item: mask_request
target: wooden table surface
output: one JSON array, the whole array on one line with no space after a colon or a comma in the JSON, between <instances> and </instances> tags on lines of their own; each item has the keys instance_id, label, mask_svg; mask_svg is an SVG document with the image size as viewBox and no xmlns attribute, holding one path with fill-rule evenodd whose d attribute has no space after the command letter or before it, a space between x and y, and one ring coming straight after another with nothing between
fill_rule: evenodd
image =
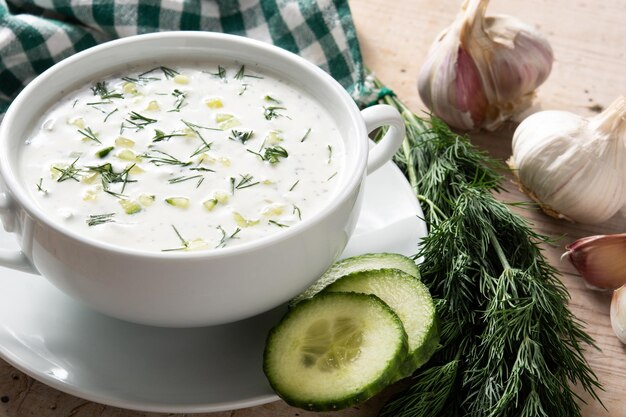
<instances>
[{"instance_id":1,"label":"wooden table surface","mask_svg":"<svg viewBox=\"0 0 626 417\"><path fill-rule=\"evenodd\" d=\"M590 116L607 106L617 95L626 93L626 5L623 0L607 0L600 2L588 0L491 0L490 13L512 14L541 30L549 40L554 50L556 60L550 77L538 92L537 102L542 109L562 109ZM424 109L416 90L416 78L429 46L437 33L451 22L462 0L351 0L351 6L366 64L416 112ZM559 261L564 246L577 238L598 233L626 232L626 209L604 224L591 226L572 224L547 217L537 210L527 209L519 212L532 223L537 231L558 239L557 245L545 247L545 253L552 264L558 268L571 295L570 308L577 317L586 323L588 331L595 339L601 350L590 350L585 354L606 390L599 394L607 409L592 401L581 405L585 417L626 417L626 398L622 396L626 385L626 349L614 336L610 327L609 312L610 294L590 291L586 288L572 266L566 261ZM133 412L86 401L60 392L34 380L0 360L0 416L70 416L75 417L100 416L155 416L159 414ZM505 159L510 155L511 138L516 125L509 123L496 132L471 134L472 141L495 157ZM329 414L304 412L279 401L262 406L206 415L211 417L320 416ZM388 391L360 406L332 414L336 416L376 416ZM500 198L505 201L529 201L510 180Z\"/></svg>"}]
</instances>

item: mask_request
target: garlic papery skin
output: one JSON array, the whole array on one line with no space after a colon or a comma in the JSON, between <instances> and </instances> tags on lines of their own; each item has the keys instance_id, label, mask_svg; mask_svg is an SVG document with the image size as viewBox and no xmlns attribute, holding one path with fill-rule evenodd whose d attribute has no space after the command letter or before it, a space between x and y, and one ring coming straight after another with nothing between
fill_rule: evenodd
<instances>
[{"instance_id":1,"label":"garlic papery skin","mask_svg":"<svg viewBox=\"0 0 626 417\"><path fill-rule=\"evenodd\" d=\"M621 287L614 291L611 302L610 311L611 326L615 334L621 342L626 344L626 287Z\"/></svg>"},{"instance_id":2,"label":"garlic papery skin","mask_svg":"<svg viewBox=\"0 0 626 417\"><path fill-rule=\"evenodd\" d=\"M531 104L535 89L545 81L551 71L553 60L553 52L547 40L532 27L510 16L500 15L484 17L489 0L466 0L452 25L439 34L432 46L418 76L418 90L423 102L432 112L450 125L460 129L471 130L483 127L490 130L496 129L501 123L525 109Z\"/></svg>"},{"instance_id":3,"label":"garlic papery skin","mask_svg":"<svg viewBox=\"0 0 626 417\"><path fill-rule=\"evenodd\" d=\"M616 289L626 285L626 232L621 234L603 235L591 236L579 239L571 244L566 246L566 251L563 256L568 258L572 264L582 276L588 286L593 289Z\"/></svg>"},{"instance_id":4,"label":"garlic papery skin","mask_svg":"<svg viewBox=\"0 0 626 417\"><path fill-rule=\"evenodd\" d=\"M512 144L512 155L508 163L517 179L521 189L539 203L544 212L552 216L582 223L594 224L606 221L619 211L626 204L626 99L622 96L603 112L591 118L585 118L565 111L542 111L529 116L519 125L514 134Z\"/></svg>"}]
</instances>

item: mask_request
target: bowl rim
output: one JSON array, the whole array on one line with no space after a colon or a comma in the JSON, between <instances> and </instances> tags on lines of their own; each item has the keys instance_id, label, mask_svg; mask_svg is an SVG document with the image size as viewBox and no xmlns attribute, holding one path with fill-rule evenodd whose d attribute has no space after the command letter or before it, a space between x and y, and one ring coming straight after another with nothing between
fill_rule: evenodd
<instances>
[{"instance_id":1,"label":"bowl rim","mask_svg":"<svg viewBox=\"0 0 626 417\"><path fill-rule=\"evenodd\" d=\"M228 257L253 252L299 235L318 225L345 203L356 188L360 186L365 176L368 150L367 131L358 107L352 98L338 82L318 66L293 53L268 43L238 35L210 32L188 31L175 31L134 35L106 42L79 52L57 63L32 80L18 95L8 109L0 125L0 181L6 185L6 190L2 190L11 203L18 202L18 208L13 204L11 210L25 210L32 219L47 226L58 233L88 247L124 256L149 259L153 261L170 259L187 260ZM152 44L165 38L183 41L187 39L207 40L209 45L214 46L216 42L246 45L257 49L259 54L271 54L279 59L299 66L304 73L314 77L329 91L333 93L350 123L355 129L357 149L345 153L346 157L356 160L353 170L342 173L347 179L339 189L335 190L334 198L310 218L301 221L292 227L274 234L230 247L188 252L162 252L115 245L92 237L87 237L61 225L45 214L22 185L15 170L19 162L9 160L10 131L16 120L22 117L39 118L41 114L28 114L28 102L39 88L52 88L59 93L73 84L64 85L62 89L53 82L56 74L91 56L105 53L122 45L134 44L138 47L145 43ZM107 71L107 66L90 69L87 74L100 74ZM280 60L278 64L274 67L263 66L271 70L280 69ZM157 48L154 58L159 57L160 53ZM111 65L111 72L118 65ZM143 57L147 60L153 57Z\"/></svg>"}]
</instances>

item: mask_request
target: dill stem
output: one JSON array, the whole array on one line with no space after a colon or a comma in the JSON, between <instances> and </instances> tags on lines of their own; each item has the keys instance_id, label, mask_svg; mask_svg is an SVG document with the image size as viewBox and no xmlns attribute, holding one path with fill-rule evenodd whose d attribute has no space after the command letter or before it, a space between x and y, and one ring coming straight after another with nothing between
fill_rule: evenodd
<instances>
[{"instance_id":1,"label":"dill stem","mask_svg":"<svg viewBox=\"0 0 626 417\"><path fill-rule=\"evenodd\" d=\"M490 242L492 245L504 270L508 270L512 269L502 248L492 228L487 228L487 232L489 236Z\"/></svg>"},{"instance_id":2,"label":"dill stem","mask_svg":"<svg viewBox=\"0 0 626 417\"><path fill-rule=\"evenodd\" d=\"M435 204L432 200L425 196L421 194L416 194L416 198L421 202L427 203L432 212L433 211L440 215L443 219L447 218L446 214L438 207ZM439 222L439 218L437 216L437 222Z\"/></svg>"}]
</instances>

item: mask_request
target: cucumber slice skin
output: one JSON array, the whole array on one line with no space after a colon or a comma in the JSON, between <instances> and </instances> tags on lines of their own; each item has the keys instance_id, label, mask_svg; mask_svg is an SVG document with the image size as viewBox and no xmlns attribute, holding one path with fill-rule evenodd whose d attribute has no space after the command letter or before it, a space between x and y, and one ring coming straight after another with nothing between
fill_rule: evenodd
<instances>
[{"instance_id":1,"label":"cucumber slice skin","mask_svg":"<svg viewBox=\"0 0 626 417\"><path fill-rule=\"evenodd\" d=\"M294 298L289 304L290 309L298 303L312 297L337 280L345 276L356 272L372 270L387 269L398 269L418 279L420 278L418 267L414 260L403 255L392 253L370 253L343 259L334 263L320 278L301 294Z\"/></svg>"},{"instance_id":2,"label":"cucumber slice skin","mask_svg":"<svg viewBox=\"0 0 626 417\"><path fill-rule=\"evenodd\" d=\"M330 293L318 295L314 298L299 303L297 307L289 310L280 322L270 332L266 342L263 363L263 370L275 392L286 402L290 405L311 411L333 411L353 406L366 400L379 393L383 389L400 379L399 375L406 362L408 351L408 339L400 318L384 302L374 295L351 293ZM283 383L281 376L283 372L277 369L286 362L284 352L286 346L291 350L296 350L296 343L289 339L281 339L286 333L285 327L298 326L304 328L307 324L299 321L308 317L314 320L318 317L316 310L328 310L337 303L344 305L343 311L352 311L355 317L361 318L363 309L370 309L387 318L384 323L377 323L382 327L391 328L395 339L394 350L380 359L379 371L374 378L359 385L351 385L347 392L337 393L332 392L319 396L296 389ZM279 343L284 343L289 345L282 345L281 349L277 349ZM370 360L361 366L372 365ZM331 374L326 378L332 378Z\"/></svg>"},{"instance_id":3,"label":"cucumber slice skin","mask_svg":"<svg viewBox=\"0 0 626 417\"><path fill-rule=\"evenodd\" d=\"M371 294L376 295L393 309L403 322L409 341L409 354L400 372L400 378L410 376L421 366L428 361L439 345L439 334L434 303L427 288L422 282L399 270L393 269L381 269L356 272L345 276L326 287L321 294L332 292L351 292Z\"/></svg>"}]
</instances>

